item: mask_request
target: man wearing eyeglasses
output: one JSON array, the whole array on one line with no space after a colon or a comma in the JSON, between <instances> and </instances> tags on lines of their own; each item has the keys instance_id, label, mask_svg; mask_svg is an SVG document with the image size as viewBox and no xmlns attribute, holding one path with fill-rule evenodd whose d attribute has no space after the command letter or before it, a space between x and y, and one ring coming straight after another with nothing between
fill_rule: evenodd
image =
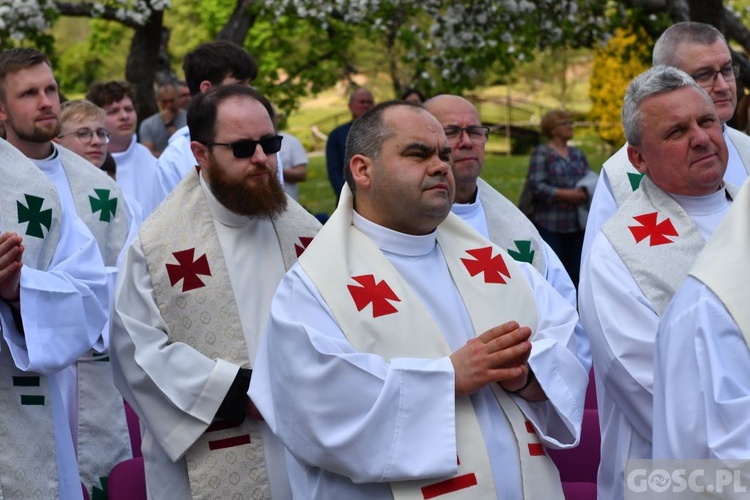
<instances>
[{"instance_id":1,"label":"man wearing eyeglasses","mask_svg":"<svg viewBox=\"0 0 750 500\"><path fill-rule=\"evenodd\" d=\"M96 240L82 220L92 223L114 243L124 244L128 229L125 211L106 210L107 221L94 221L91 204L82 203L82 198L109 191L111 179L76 155L53 144L52 139L60 133L60 105L58 88L48 56L34 49L20 48L0 52L0 120L5 126L8 142L2 141L2 165L13 173L3 173L0 216L3 231L0 235L0 325L3 341L0 350L0 395L5 423L0 440L14 452L0 454L0 470L4 492L40 490L60 498L81 499L81 486L75 451L77 376L76 361L94 347L102 350L105 340L102 334L109 312L108 273L112 277L113 261L106 268Z\"/></svg>"},{"instance_id":2,"label":"man wearing eyeglasses","mask_svg":"<svg viewBox=\"0 0 750 500\"><path fill-rule=\"evenodd\" d=\"M653 51L653 64L677 67L692 77L709 95L723 124L724 137L729 151L729 160L725 175L725 181L740 186L750 173L750 137L726 125L733 116L737 102L737 78L740 68L733 63L728 45L722 33L711 25L694 22L681 22L670 27L658 38ZM616 211L617 207L638 188L642 176L629 161L627 155L627 144L605 162L593 196L586 227L581 265L587 256L593 240L603 223Z\"/></svg>"},{"instance_id":3,"label":"man wearing eyeglasses","mask_svg":"<svg viewBox=\"0 0 750 500\"><path fill-rule=\"evenodd\" d=\"M577 303L575 288L562 263L555 253L541 237L537 229L517 207L491 186L480 178L485 156L485 147L489 134L489 127L483 126L475 106L463 97L452 95L442 95L429 99L424 106L436 117L443 127L451 149L451 165L456 182L456 196L451 210L484 236L510 253L516 260L532 264L549 283L575 308ZM589 342L579 323L576 328L576 352L587 372L591 364Z\"/></svg>"},{"instance_id":4,"label":"man wearing eyeglasses","mask_svg":"<svg viewBox=\"0 0 750 500\"><path fill-rule=\"evenodd\" d=\"M111 342L116 386L138 414L144 430L142 449L149 498L291 498L282 447L259 416L247 392L262 329L270 313L271 296L285 273L314 237L321 223L285 194L276 173L281 140L271 118L273 111L267 99L250 86L233 84L214 87L194 99L187 116L192 151L200 167L188 175L142 226L137 240L131 245L116 291Z\"/></svg>"},{"instance_id":5,"label":"man wearing eyeglasses","mask_svg":"<svg viewBox=\"0 0 750 500\"><path fill-rule=\"evenodd\" d=\"M637 191L627 198L604 224L594 239L588 257L582 267L579 295L580 317L591 343L600 418L602 451L597 483L599 498L619 500L624 497L627 460L652 458L652 416L654 377L654 344L659 323L676 290L686 278L694 261L715 230L737 193L737 187L724 181L729 153L718 114L710 97L690 75L671 66L656 66L632 80L625 94L622 115L623 126L628 142L628 158L644 176Z\"/></svg>"}]
</instances>

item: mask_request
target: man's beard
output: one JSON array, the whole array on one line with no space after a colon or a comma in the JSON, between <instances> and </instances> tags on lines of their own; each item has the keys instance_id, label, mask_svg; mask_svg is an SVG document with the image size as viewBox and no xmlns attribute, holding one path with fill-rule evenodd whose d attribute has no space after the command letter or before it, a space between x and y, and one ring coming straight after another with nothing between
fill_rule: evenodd
<instances>
[{"instance_id":1,"label":"man's beard","mask_svg":"<svg viewBox=\"0 0 750 500\"><path fill-rule=\"evenodd\" d=\"M286 195L277 177L269 171L268 183L257 183L251 186L236 180L230 179L216 163L213 157L208 160L211 164L211 176L208 180L213 194L219 202L232 212L248 217L261 219L266 218L273 219L287 208L287 200Z\"/></svg>"},{"instance_id":2,"label":"man's beard","mask_svg":"<svg viewBox=\"0 0 750 500\"><path fill-rule=\"evenodd\" d=\"M18 138L23 141L34 143L46 143L57 137L60 133L62 127L59 118L52 129L46 128L41 128L34 124L30 133L24 130L15 129L13 122L9 120L7 124L8 128L12 128Z\"/></svg>"}]
</instances>

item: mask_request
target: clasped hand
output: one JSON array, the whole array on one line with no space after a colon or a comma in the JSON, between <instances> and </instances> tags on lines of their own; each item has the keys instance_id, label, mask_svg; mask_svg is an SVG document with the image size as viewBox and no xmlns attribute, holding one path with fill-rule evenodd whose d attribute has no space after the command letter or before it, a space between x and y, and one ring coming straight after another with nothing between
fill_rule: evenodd
<instances>
[{"instance_id":1,"label":"clasped hand","mask_svg":"<svg viewBox=\"0 0 750 500\"><path fill-rule=\"evenodd\" d=\"M457 396L468 396L491 383L498 382L505 389L512 392L521 389L525 384L528 373L527 362L531 353L530 328L519 326L517 322L513 321L495 327L468 341L466 345L454 352L450 357L454 367L456 380L455 389Z\"/></svg>"}]
</instances>

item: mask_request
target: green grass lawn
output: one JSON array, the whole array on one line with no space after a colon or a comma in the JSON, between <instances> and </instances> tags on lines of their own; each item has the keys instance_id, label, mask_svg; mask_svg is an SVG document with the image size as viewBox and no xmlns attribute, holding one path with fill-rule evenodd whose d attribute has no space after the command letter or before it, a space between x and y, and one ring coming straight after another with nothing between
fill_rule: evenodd
<instances>
[{"instance_id":1,"label":"green grass lawn","mask_svg":"<svg viewBox=\"0 0 750 500\"><path fill-rule=\"evenodd\" d=\"M490 153L486 157L482 178L516 204L528 170L529 155L516 155L494 154ZM330 215L335 207L335 198L327 177L324 155L318 153L310 156L309 160L307 181L300 185L300 203L313 213L325 213ZM599 171L603 162L611 154L595 141L588 142L586 133L577 130L577 144L585 151L590 164L595 171Z\"/></svg>"}]
</instances>

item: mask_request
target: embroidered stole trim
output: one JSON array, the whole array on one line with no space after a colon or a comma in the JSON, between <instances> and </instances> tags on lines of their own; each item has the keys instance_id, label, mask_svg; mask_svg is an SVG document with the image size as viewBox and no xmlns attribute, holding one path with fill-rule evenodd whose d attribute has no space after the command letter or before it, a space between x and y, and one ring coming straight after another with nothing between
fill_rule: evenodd
<instances>
[{"instance_id":1,"label":"embroidered stole trim","mask_svg":"<svg viewBox=\"0 0 750 500\"><path fill-rule=\"evenodd\" d=\"M153 285L155 300L167 325L167 334L171 342L182 342L213 359L223 359L244 368L251 367L236 301L212 216L196 173L191 172L141 226L139 234ZM236 495L240 497L268 498L270 494L258 422L248 418L239 426L229 426L220 421L214 422L186 453L186 462L193 498L212 498L219 493L226 498ZM320 225L318 221L295 202L288 198L288 209L273 222L285 266L290 267L306 244L299 241L312 239ZM185 278L172 286L167 268L175 259L174 254L191 248L191 263L205 258L210 274L199 274L200 286L183 292Z\"/></svg>"},{"instance_id":2,"label":"embroidered stole trim","mask_svg":"<svg viewBox=\"0 0 750 500\"><path fill-rule=\"evenodd\" d=\"M0 400L2 404L3 417L0 421L0 436L5 451L0 454L0 498L59 497L59 483L55 437L48 378L40 374L17 369L7 344L0 338ZM23 264L35 269L48 270L60 237L62 209L56 187L31 161L4 140L0 140L0 215L3 232L15 232L23 237Z\"/></svg>"},{"instance_id":3,"label":"embroidered stole trim","mask_svg":"<svg viewBox=\"0 0 750 500\"><path fill-rule=\"evenodd\" d=\"M644 176L631 164L627 154L627 143L620 149L613 156L604 163L603 168L606 173L616 205L619 207L638 189L640 179Z\"/></svg>"},{"instance_id":4,"label":"embroidered stole trim","mask_svg":"<svg viewBox=\"0 0 750 500\"><path fill-rule=\"evenodd\" d=\"M710 288L725 306L736 323L750 348L750 295L748 285L750 281L750 267L747 263L747 259L750 254L750 184L746 181L726 215L698 258L690 273Z\"/></svg>"},{"instance_id":5,"label":"embroidered stole trim","mask_svg":"<svg viewBox=\"0 0 750 500\"><path fill-rule=\"evenodd\" d=\"M705 243L700 231L687 213L673 198L653 184L649 178L644 177L639 190L630 197L602 227L603 232L630 272L641 291L651 303L659 317L663 313L676 291L680 287ZM633 231L647 230L644 224L634 218L647 214L656 218L653 225L671 224L678 236L669 236L664 242L659 236L649 235L637 242ZM736 193L736 187L727 184L726 188L730 198ZM659 232L663 226L649 228L653 232Z\"/></svg>"},{"instance_id":6,"label":"embroidered stole trim","mask_svg":"<svg viewBox=\"0 0 750 500\"><path fill-rule=\"evenodd\" d=\"M116 267L118 257L127 240L128 230L128 219L123 196L118 184L102 171L81 157L58 144L56 147L64 170L67 177L79 216L93 234L97 242L106 266Z\"/></svg>"},{"instance_id":7,"label":"embroidered stole trim","mask_svg":"<svg viewBox=\"0 0 750 500\"><path fill-rule=\"evenodd\" d=\"M97 489L103 490L106 483L102 481L116 464L132 456L126 419L122 398L114 386L109 358L91 350L77 362L78 398L78 441L76 447L82 480L91 494ZM124 198L118 184L107 175L85 159L56 143L61 163L67 177L79 217L86 225L94 236L106 266L116 267L118 258L126 242L128 233L128 218Z\"/></svg>"},{"instance_id":8,"label":"embroidered stole trim","mask_svg":"<svg viewBox=\"0 0 750 500\"><path fill-rule=\"evenodd\" d=\"M734 146L737 151L745 170L750 174L750 138L744 133L725 125L727 132L727 136Z\"/></svg>"},{"instance_id":9,"label":"embroidered stole trim","mask_svg":"<svg viewBox=\"0 0 750 500\"><path fill-rule=\"evenodd\" d=\"M542 276L546 276L547 266L542 238L533 223L511 202L479 177L477 181L479 197L483 207L488 227L489 239L512 255L524 251L523 246L527 241L530 245L526 253L534 252L530 262Z\"/></svg>"},{"instance_id":10,"label":"embroidered stole trim","mask_svg":"<svg viewBox=\"0 0 750 500\"><path fill-rule=\"evenodd\" d=\"M359 351L373 353L388 359L395 357L418 357L435 359L450 355L451 351L426 308L374 243L352 226L353 203L350 188L345 184L337 209L308 249L300 258L300 264L318 289L352 346ZM483 238L454 214L450 214L438 230L438 241L451 273L464 301L474 300L477 307L467 306L476 334L511 319L536 329L536 307L532 293L520 270L509 255ZM425 498L423 488L460 483L465 485L444 498L492 498L496 496L493 475L481 431L469 397L456 397L456 428L459 464L457 475L450 477L390 483L396 500ZM358 313L346 285L353 284L352 276L373 275L376 282L385 281L401 301L396 304L400 314L386 314L373 318L369 307ZM504 260L510 275L505 286L487 285L481 273L471 278L460 258L473 259L465 250L476 248L491 249L492 255L498 255ZM543 452L530 460L550 463L549 477L541 474L527 476L522 456L523 484L526 498L563 498L556 469ZM509 396L501 389L494 393L513 428L522 434L536 436L527 426L521 412ZM529 482L553 486L542 496L535 496L526 489ZM487 294L496 294L493 303L503 306L484 309L479 305L488 303ZM520 414L521 422L513 421ZM508 415L508 405L514 409Z\"/></svg>"}]
</instances>

